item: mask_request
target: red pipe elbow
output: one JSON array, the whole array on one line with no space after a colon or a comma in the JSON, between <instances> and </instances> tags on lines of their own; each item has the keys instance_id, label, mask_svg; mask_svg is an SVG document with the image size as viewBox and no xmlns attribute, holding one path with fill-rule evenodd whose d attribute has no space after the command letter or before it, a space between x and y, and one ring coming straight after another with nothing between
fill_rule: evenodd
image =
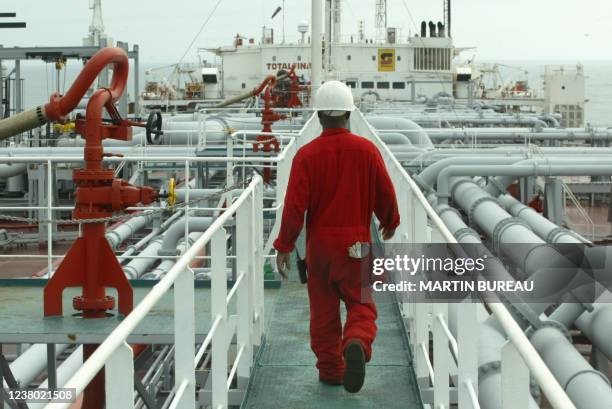
<instances>
[{"instance_id":1,"label":"red pipe elbow","mask_svg":"<svg viewBox=\"0 0 612 409\"><path fill-rule=\"evenodd\" d=\"M49 103L44 107L46 116L49 121L57 121L72 111L78 104L103 69L109 64L113 64L113 75L110 85L105 92L109 92L112 102L116 101L122 94L126 86L129 70L129 63L127 54L123 49L114 47L102 49L92 56L64 96L57 94L53 94Z\"/></svg>"}]
</instances>

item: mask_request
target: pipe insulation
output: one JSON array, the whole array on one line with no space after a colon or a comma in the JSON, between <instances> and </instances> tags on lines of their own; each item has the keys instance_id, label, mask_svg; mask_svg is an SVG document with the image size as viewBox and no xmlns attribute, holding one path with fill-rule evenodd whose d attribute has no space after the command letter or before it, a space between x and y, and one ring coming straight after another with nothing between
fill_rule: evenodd
<instances>
[{"instance_id":1,"label":"pipe insulation","mask_svg":"<svg viewBox=\"0 0 612 409\"><path fill-rule=\"evenodd\" d=\"M48 120L43 106L38 106L34 108L17 114L4 119L0 120L0 140L3 140L46 124Z\"/></svg>"}]
</instances>

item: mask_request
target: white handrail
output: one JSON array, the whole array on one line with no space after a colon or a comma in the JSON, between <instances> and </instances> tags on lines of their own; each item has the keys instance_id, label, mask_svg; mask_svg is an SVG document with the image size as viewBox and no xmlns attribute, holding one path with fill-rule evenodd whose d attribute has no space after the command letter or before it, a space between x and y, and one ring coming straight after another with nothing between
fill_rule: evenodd
<instances>
[{"instance_id":1,"label":"white handrail","mask_svg":"<svg viewBox=\"0 0 612 409\"><path fill-rule=\"evenodd\" d=\"M176 263L168 272L151 290L134 309L109 335L106 339L84 363L81 367L67 382L63 387L76 389L77 395L81 393L98 372L103 368L105 364L117 348L122 345L137 326L146 316L156 304L172 286L179 275L188 267L190 262L195 258L218 230L232 217L247 198L254 194L256 186L262 183L261 177L256 175L245 190L228 209L215 220L211 225L177 261ZM45 409L64 409L69 407L71 403L53 403L46 406Z\"/></svg>"}]
</instances>

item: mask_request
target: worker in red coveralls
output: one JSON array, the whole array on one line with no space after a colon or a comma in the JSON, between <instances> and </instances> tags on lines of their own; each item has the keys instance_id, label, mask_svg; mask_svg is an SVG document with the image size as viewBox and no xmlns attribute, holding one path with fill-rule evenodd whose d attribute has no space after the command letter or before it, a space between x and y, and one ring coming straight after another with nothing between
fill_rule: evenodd
<instances>
[{"instance_id":1,"label":"worker in red coveralls","mask_svg":"<svg viewBox=\"0 0 612 409\"><path fill-rule=\"evenodd\" d=\"M365 298L362 291L361 274L362 256L353 250L362 243L371 243L370 226L373 212L380 222L381 235L385 241L391 238L400 222L395 192L379 151L373 143L348 131L347 124L350 114L355 108L351 91L346 85L338 81L326 81L315 95L315 107L324 132L320 136L301 148L294 158L286 194L280 232L274 243L279 271L286 279L290 264L290 254L302 229L306 212L307 239L306 262L308 270L308 291L310 303L310 325L311 347L316 356L320 382L332 385L343 385L347 391L354 393L361 389L365 375L365 363L370 360L373 342L376 335L377 310L371 296L370 283L365 283ZM347 318L343 330L340 317L340 300L344 301L347 311Z\"/></svg>"}]
</instances>

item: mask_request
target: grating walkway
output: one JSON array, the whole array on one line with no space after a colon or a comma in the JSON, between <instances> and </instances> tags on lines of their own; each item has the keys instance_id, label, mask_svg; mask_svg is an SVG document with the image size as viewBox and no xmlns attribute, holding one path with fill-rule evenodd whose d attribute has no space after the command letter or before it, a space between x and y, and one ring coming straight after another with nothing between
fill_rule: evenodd
<instances>
[{"instance_id":1,"label":"grating walkway","mask_svg":"<svg viewBox=\"0 0 612 409\"><path fill-rule=\"evenodd\" d=\"M309 313L306 287L298 282L292 281L284 284L280 290L274 308L267 315L268 328L264 347L257 362L251 384L242 408L247 409L308 409L365 408L369 409L378 407L411 409L422 408L408 349L403 336L396 307L392 303L378 302L379 317L377 323L379 330L374 346L373 358L366 368L366 380L363 389L357 394L347 394L342 386L334 387L321 384L318 379L314 355L310 350L308 329Z\"/></svg>"}]
</instances>

